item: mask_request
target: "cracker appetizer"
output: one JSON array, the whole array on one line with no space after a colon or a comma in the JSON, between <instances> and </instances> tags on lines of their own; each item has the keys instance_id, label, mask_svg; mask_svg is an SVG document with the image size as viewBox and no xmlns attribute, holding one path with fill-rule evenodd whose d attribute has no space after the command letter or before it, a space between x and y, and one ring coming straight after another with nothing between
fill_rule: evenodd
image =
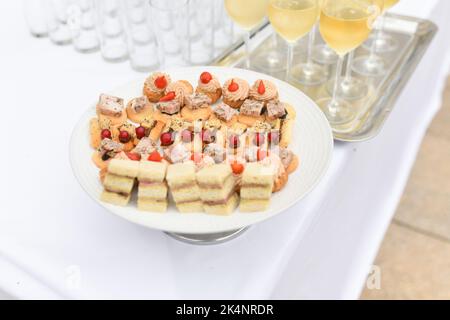
<instances>
[{"instance_id":1,"label":"cracker appetizer","mask_svg":"<svg viewBox=\"0 0 450 320\"><path fill-rule=\"evenodd\" d=\"M212 113L212 110L210 104L212 103L212 99L209 96L202 93L196 93L196 94L185 97L185 107L181 111L181 116L187 121L191 122L195 121L200 120L204 121L209 119Z\"/></svg>"},{"instance_id":2,"label":"cracker appetizer","mask_svg":"<svg viewBox=\"0 0 450 320\"><path fill-rule=\"evenodd\" d=\"M155 72L147 78L144 84L143 93L148 98L150 102L154 102L155 103L159 101L165 94L166 88L171 82L170 76L164 73L159 72Z\"/></svg>"},{"instance_id":3,"label":"cracker appetizer","mask_svg":"<svg viewBox=\"0 0 450 320\"><path fill-rule=\"evenodd\" d=\"M123 144L123 150L127 152L131 151L135 146L138 142L138 140L136 136L136 127L130 123L126 123L121 126L114 129L112 133L113 140L117 142L119 142Z\"/></svg>"},{"instance_id":4,"label":"cracker appetizer","mask_svg":"<svg viewBox=\"0 0 450 320\"><path fill-rule=\"evenodd\" d=\"M106 138L110 138L111 140L112 136L113 127L111 124L111 120L104 118L101 121L99 118L95 117L90 120L90 143L91 147L95 149L99 148L101 141Z\"/></svg>"},{"instance_id":5,"label":"cracker appetizer","mask_svg":"<svg viewBox=\"0 0 450 320\"><path fill-rule=\"evenodd\" d=\"M141 123L144 119L149 117L153 115L154 109L154 105L150 102L146 96L142 96L131 100L128 104L126 109L127 115L129 120L136 123Z\"/></svg>"},{"instance_id":6,"label":"cracker appetizer","mask_svg":"<svg viewBox=\"0 0 450 320\"><path fill-rule=\"evenodd\" d=\"M225 103L221 103L216 106L213 109L214 116L218 119L224 124L229 127L236 123L238 120L238 112Z\"/></svg>"},{"instance_id":7,"label":"cracker appetizer","mask_svg":"<svg viewBox=\"0 0 450 320\"><path fill-rule=\"evenodd\" d=\"M114 141L108 138L102 140L100 145L98 149L94 153L92 157L93 162L100 170L106 169L110 159L114 158L115 156L123 151L123 144Z\"/></svg>"},{"instance_id":8,"label":"cracker appetizer","mask_svg":"<svg viewBox=\"0 0 450 320\"><path fill-rule=\"evenodd\" d=\"M247 99L241 107L240 112L238 119L239 122L246 125L250 127L253 126L256 121L265 121L264 110L265 112L264 102L255 100Z\"/></svg>"}]
</instances>

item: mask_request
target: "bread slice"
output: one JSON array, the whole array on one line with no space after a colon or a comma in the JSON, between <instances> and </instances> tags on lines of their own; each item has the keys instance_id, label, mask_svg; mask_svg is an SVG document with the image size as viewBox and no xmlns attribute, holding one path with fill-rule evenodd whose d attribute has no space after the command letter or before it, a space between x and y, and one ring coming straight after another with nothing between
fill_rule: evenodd
<instances>
[{"instance_id":1,"label":"bread slice","mask_svg":"<svg viewBox=\"0 0 450 320\"><path fill-rule=\"evenodd\" d=\"M217 165L208 166L199 171L196 176L197 181L200 185L219 188L222 188L226 180L232 175L232 171L230 165L226 164L215 164Z\"/></svg>"},{"instance_id":2,"label":"bread slice","mask_svg":"<svg viewBox=\"0 0 450 320\"><path fill-rule=\"evenodd\" d=\"M138 175L137 177L139 181L152 182L163 182L166 176L167 168L167 163L161 162L141 161L143 162L140 162Z\"/></svg>"},{"instance_id":3,"label":"bread slice","mask_svg":"<svg viewBox=\"0 0 450 320\"><path fill-rule=\"evenodd\" d=\"M220 187L205 185L200 185L200 196L203 201L219 201L227 198L235 187L236 181L233 175L231 175L222 183L224 184Z\"/></svg>"},{"instance_id":4,"label":"bread slice","mask_svg":"<svg viewBox=\"0 0 450 320\"><path fill-rule=\"evenodd\" d=\"M257 162L252 163L248 163L242 176L242 187L248 185L252 186L271 187L273 186L274 180L275 171L273 166L267 166Z\"/></svg>"},{"instance_id":5,"label":"bread slice","mask_svg":"<svg viewBox=\"0 0 450 320\"><path fill-rule=\"evenodd\" d=\"M108 167L108 172L113 174L115 175L127 177L132 178L136 178L138 175L140 163L136 161L126 160L116 159L112 159L109 164Z\"/></svg>"},{"instance_id":6,"label":"bread slice","mask_svg":"<svg viewBox=\"0 0 450 320\"><path fill-rule=\"evenodd\" d=\"M143 211L150 212L165 213L167 210L168 205L168 201L166 200L161 200L163 201L150 199L139 198L137 204L138 210Z\"/></svg>"},{"instance_id":7,"label":"bread slice","mask_svg":"<svg viewBox=\"0 0 450 320\"><path fill-rule=\"evenodd\" d=\"M112 192L105 190L104 190L101 195L100 200L114 205L123 206L127 206L130 201L131 196L129 193L128 195Z\"/></svg>"},{"instance_id":8,"label":"bread slice","mask_svg":"<svg viewBox=\"0 0 450 320\"><path fill-rule=\"evenodd\" d=\"M196 184L195 183L190 186L184 187L179 189L177 188L173 188L171 189L171 193L173 198L176 203L183 202L195 201L200 200L200 190Z\"/></svg>"},{"instance_id":9,"label":"bread slice","mask_svg":"<svg viewBox=\"0 0 450 320\"><path fill-rule=\"evenodd\" d=\"M168 192L168 188L165 182L160 182L148 184L140 182L139 184L138 193L138 198L145 198L157 200L165 200L167 197Z\"/></svg>"},{"instance_id":10,"label":"bread slice","mask_svg":"<svg viewBox=\"0 0 450 320\"><path fill-rule=\"evenodd\" d=\"M214 215L230 215L234 211L237 206L239 202L239 197L235 192L228 200L225 204L211 205L210 205L203 203L203 207L206 213Z\"/></svg>"},{"instance_id":11,"label":"bread slice","mask_svg":"<svg viewBox=\"0 0 450 320\"><path fill-rule=\"evenodd\" d=\"M242 199L270 199L272 194L273 187L270 184L269 186L255 187L241 187L240 195Z\"/></svg>"},{"instance_id":12,"label":"bread slice","mask_svg":"<svg viewBox=\"0 0 450 320\"><path fill-rule=\"evenodd\" d=\"M199 200L195 201L182 203L180 203L176 205L179 212L184 213L190 213L203 212L203 204L201 200Z\"/></svg>"},{"instance_id":13,"label":"bread slice","mask_svg":"<svg viewBox=\"0 0 450 320\"><path fill-rule=\"evenodd\" d=\"M270 199L243 199L241 198L240 204L240 208L239 208L241 212L258 212L265 211L269 208L270 204Z\"/></svg>"},{"instance_id":14,"label":"bread slice","mask_svg":"<svg viewBox=\"0 0 450 320\"><path fill-rule=\"evenodd\" d=\"M177 188L189 186L196 183L195 165L193 161L188 161L188 162L169 165L167 172L167 176L166 178L170 188Z\"/></svg>"},{"instance_id":15,"label":"bread slice","mask_svg":"<svg viewBox=\"0 0 450 320\"><path fill-rule=\"evenodd\" d=\"M131 194L133 187L134 187L135 179L116 175L109 173L107 173L104 180L104 188L109 191L119 193L127 194Z\"/></svg>"}]
</instances>

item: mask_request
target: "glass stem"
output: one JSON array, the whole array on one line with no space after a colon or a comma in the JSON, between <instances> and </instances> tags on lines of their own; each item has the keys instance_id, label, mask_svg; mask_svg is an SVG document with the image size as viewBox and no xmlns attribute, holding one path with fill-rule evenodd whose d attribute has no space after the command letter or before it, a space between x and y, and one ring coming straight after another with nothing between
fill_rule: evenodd
<instances>
[{"instance_id":1,"label":"glass stem","mask_svg":"<svg viewBox=\"0 0 450 320\"><path fill-rule=\"evenodd\" d=\"M278 46L278 39L277 34L274 30L272 36L272 40L274 48L277 48Z\"/></svg>"},{"instance_id":2,"label":"glass stem","mask_svg":"<svg viewBox=\"0 0 450 320\"><path fill-rule=\"evenodd\" d=\"M312 58L312 54L314 46L316 33L317 24L315 25L314 25L312 30L310 31L308 40L307 57L306 65L310 67L313 63Z\"/></svg>"},{"instance_id":3,"label":"glass stem","mask_svg":"<svg viewBox=\"0 0 450 320\"><path fill-rule=\"evenodd\" d=\"M246 31L244 36L245 46L245 63L246 69L250 69L250 31Z\"/></svg>"},{"instance_id":4,"label":"glass stem","mask_svg":"<svg viewBox=\"0 0 450 320\"><path fill-rule=\"evenodd\" d=\"M348 55L347 62L345 78L345 80L349 81L351 79L352 67L354 56L355 50L352 50Z\"/></svg>"},{"instance_id":5,"label":"glass stem","mask_svg":"<svg viewBox=\"0 0 450 320\"><path fill-rule=\"evenodd\" d=\"M377 42L383 37L384 33L385 22L384 13L383 15L379 17L380 21L380 25L376 32L374 39L372 43L371 49L369 58L372 59L375 57L376 57L377 49Z\"/></svg>"},{"instance_id":6,"label":"glass stem","mask_svg":"<svg viewBox=\"0 0 450 320\"><path fill-rule=\"evenodd\" d=\"M336 107L337 103L338 91L338 87L340 82L343 64L344 60L344 56L340 55L337 63L335 79L333 91L332 99L329 105L331 105L330 106L329 110L331 115L333 115L337 114L337 110L338 111Z\"/></svg>"},{"instance_id":7,"label":"glass stem","mask_svg":"<svg viewBox=\"0 0 450 320\"><path fill-rule=\"evenodd\" d=\"M288 54L286 62L286 80L290 79L289 78L290 73L293 60L293 54L294 50L293 50L294 45L292 43L288 43Z\"/></svg>"}]
</instances>

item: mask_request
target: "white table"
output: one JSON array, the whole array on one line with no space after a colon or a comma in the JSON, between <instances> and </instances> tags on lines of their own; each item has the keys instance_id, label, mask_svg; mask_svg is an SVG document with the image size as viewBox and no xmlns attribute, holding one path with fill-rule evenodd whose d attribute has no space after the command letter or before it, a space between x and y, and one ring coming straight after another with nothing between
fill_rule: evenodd
<instances>
[{"instance_id":1,"label":"white table","mask_svg":"<svg viewBox=\"0 0 450 320\"><path fill-rule=\"evenodd\" d=\"M400 98L395 109L381 134L371 141L358 144L336 144L332 168L316 190L298 205L277 217L253 227L236 240L215 247L196 247L177 242L162 233L130 224L110 214L95 203L83 192L73 177L68 159L68 144L72 128L81 114L100 92L142 76L132 72L127 64L112 65L103 62L98 54L85 56L76 53L69 47L59 48L28 36L19 4L15 1L0 1L2 36L1 86L6 96L2 106L6 147L0 160L2 200L0 206L0 289L17 298L159 298L164 299L231 298L235 299L282 298L314 298L357 299L399 200L425 131L440 105L441 92L450 62L450 23L445 15L450 9L450 1L404 0L394 12L432 19L441 29L432 46Z\"/></svg>"}]
</instances>

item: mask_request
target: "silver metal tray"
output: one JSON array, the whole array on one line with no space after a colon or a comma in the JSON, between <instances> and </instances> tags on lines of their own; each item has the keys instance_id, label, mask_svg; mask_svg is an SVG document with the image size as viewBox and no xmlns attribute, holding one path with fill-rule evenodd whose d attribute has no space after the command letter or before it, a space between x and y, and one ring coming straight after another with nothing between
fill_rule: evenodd
<instances>
[{"instance_id":1,"label":"silver metal tray","mask_svg":"<svg viewBox=\"0 0 450 320\"><path fill-rule=\"evenodd\" d=\"M352 75L363 79L370 87L369 94L364 98L352 103L358 115L352 123L339 127L333 127L335 140L350 142L364 141L374 137L379 133L393 108L397 99L427 50L438 29L436 25L430 21L416 18L392 14L388 14L385 19L386 32L395 37L399 44L398 49L390 53L380 54L388 63L388 72L382 76L375 78L365 78L354 73ZM251 61L257 58L260 53L269 51L273 32L269 24L265 23L252 34L252 48ZM230 48L214 61L213 65L243 67L244 45L240 41ZM314 100L330 95L326 83L313 88L306 88L291 82L295 86L302 90ZM259 67L251 67L256 70L284 80L285 71L272 71ZM306 58L303 49L305 44L301 42L297 46L296 54L294 58L294 65ZM362 47L355 51L355 57L368 54L367 50ZM329 80L334 78L334 67L329 65ZM316 43L322 41L318 33ZM280 37L279 43L284 43Z\"/></svg>"}]
</instances>

